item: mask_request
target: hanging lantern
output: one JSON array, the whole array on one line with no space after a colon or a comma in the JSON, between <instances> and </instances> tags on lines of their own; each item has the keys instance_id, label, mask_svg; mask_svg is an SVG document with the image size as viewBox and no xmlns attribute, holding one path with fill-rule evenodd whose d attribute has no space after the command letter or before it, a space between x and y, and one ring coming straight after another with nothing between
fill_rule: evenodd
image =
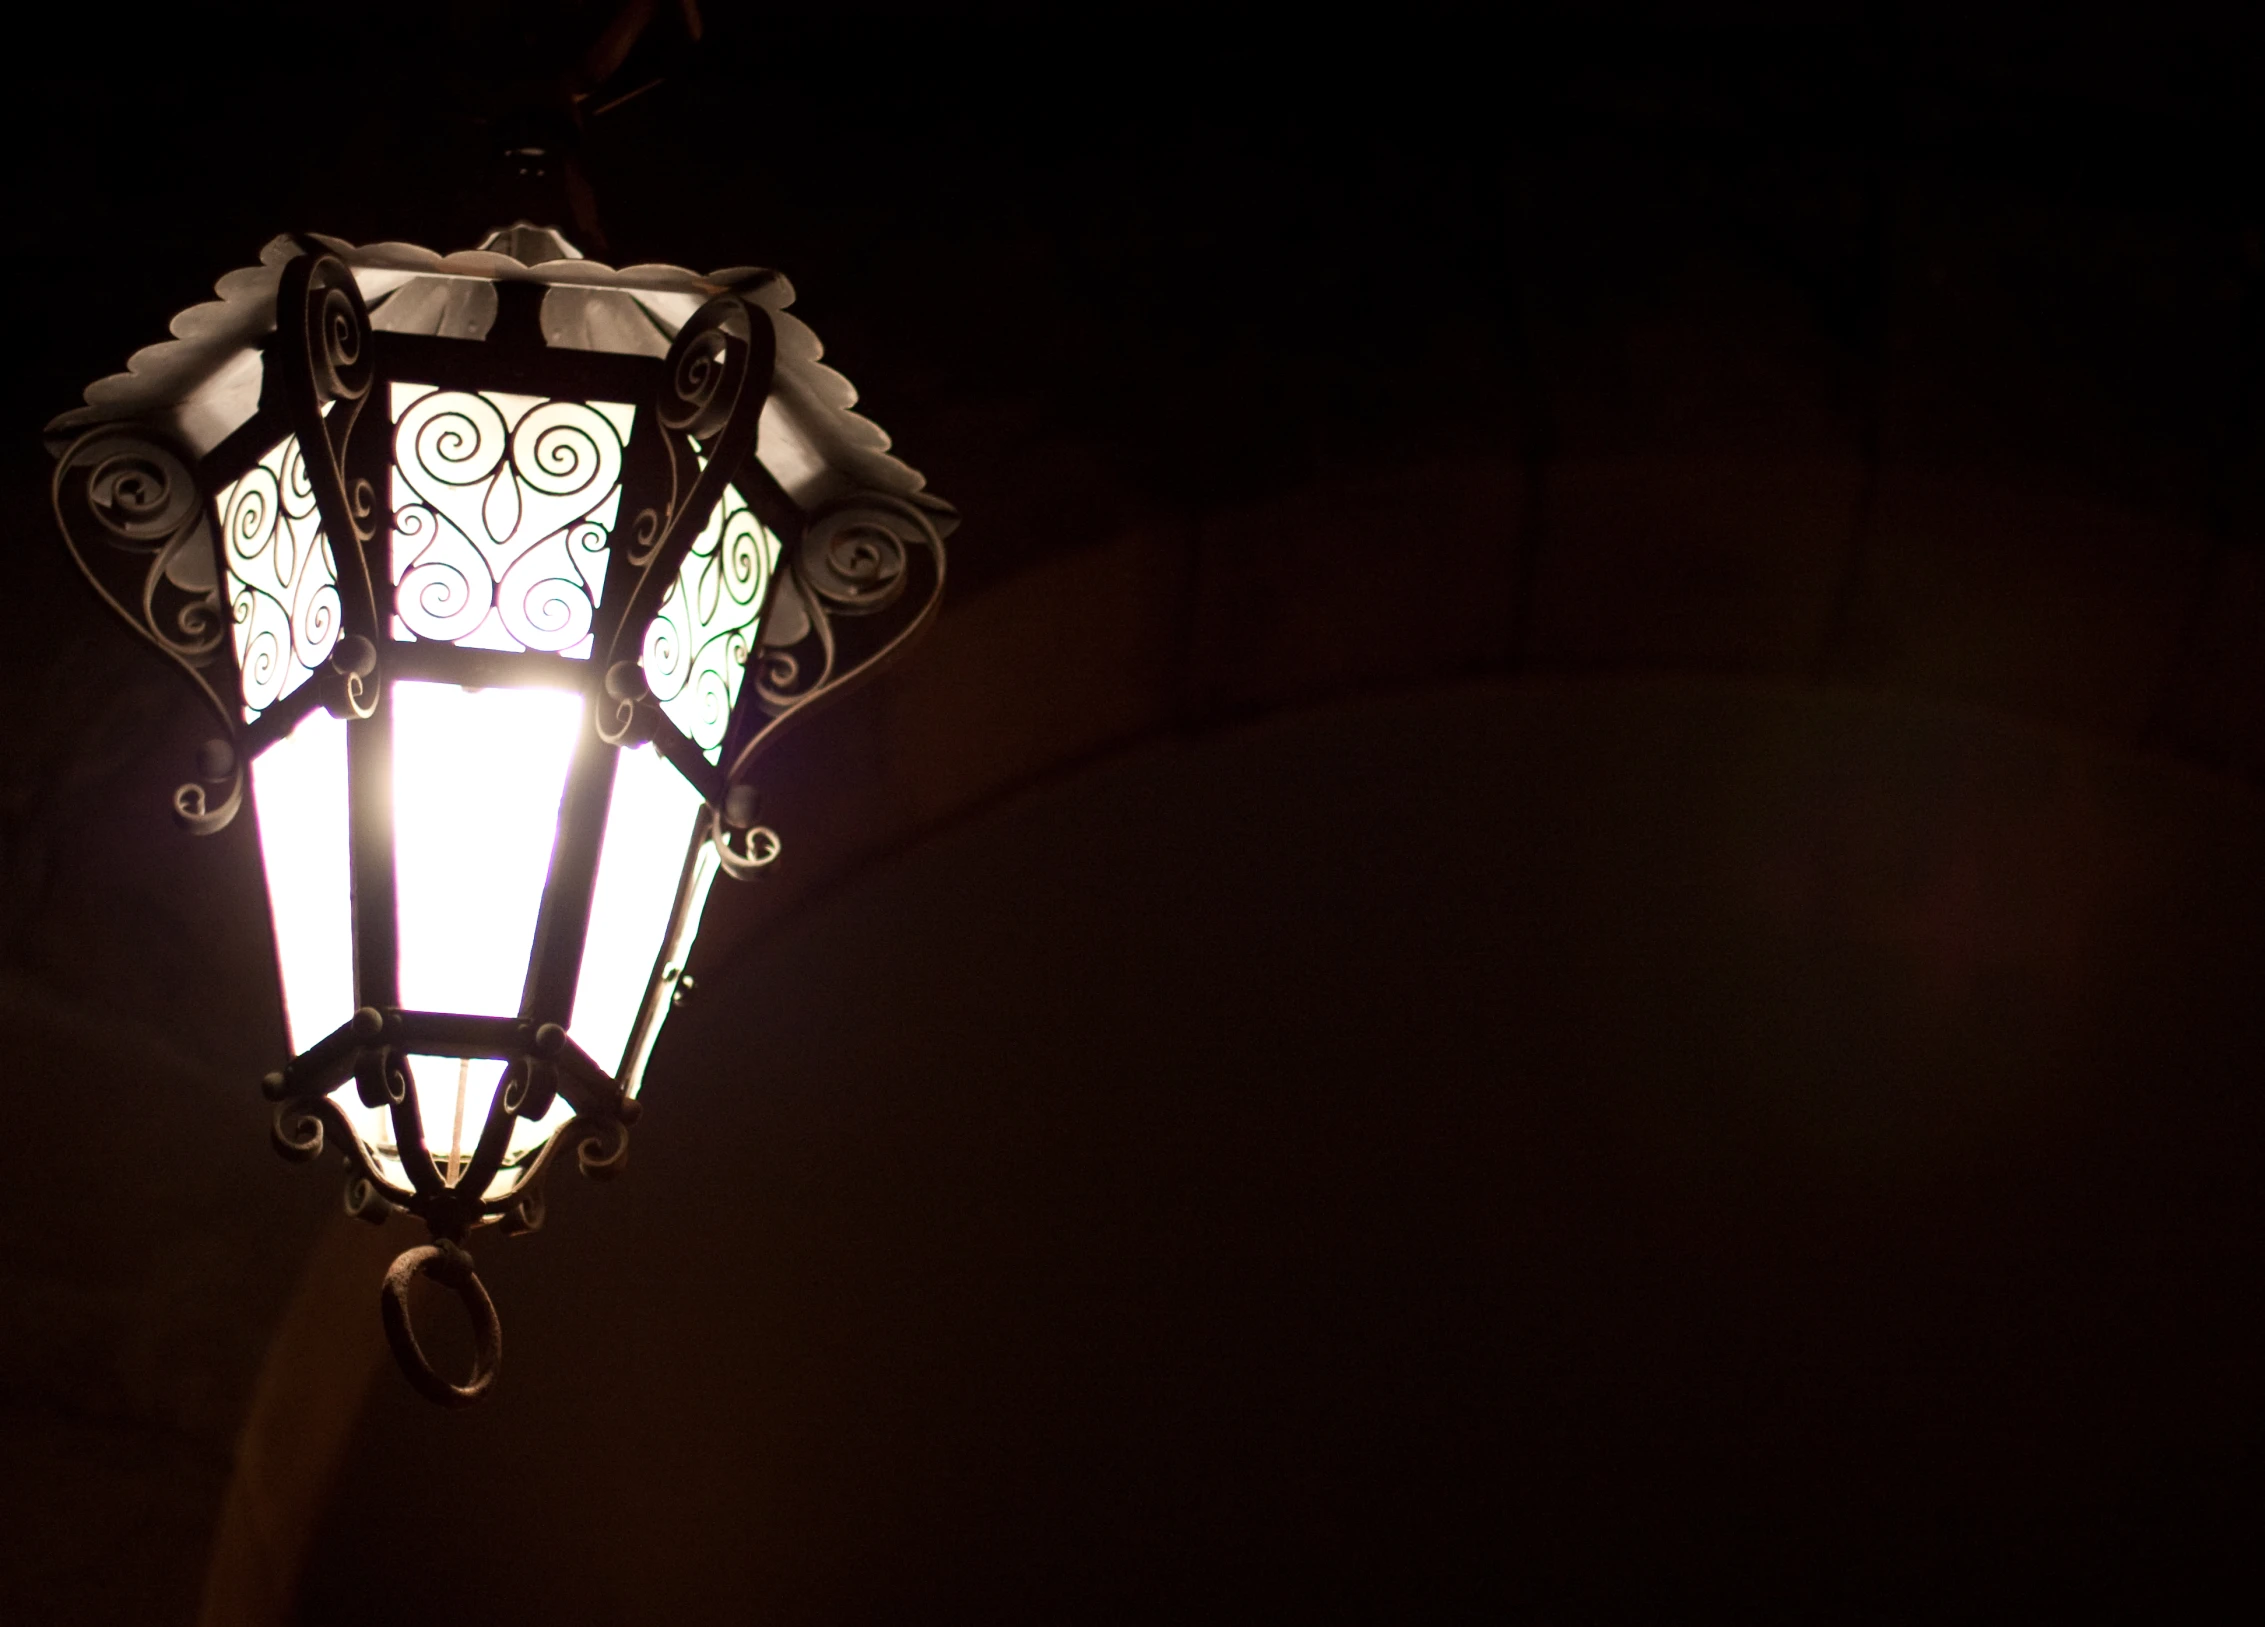
<instances>
[{"instance_id":1,"label":"hanging lantern","mask_svg":"<svg viewBox=\"0 0 2265 1627\"><path fill-rule=\"evenodd\" d=\"M78 566L113 610L189 675L218 721L174 807L191 832L217 832L250 800L263 862L292 1060L266 1080L278 1150L304 1160L335 1144L350 1161L347 1208L374 1221L401 1207L427 1222L434 1241L397 1259L380 1295L388 1336L411 1382L444 1405L471 1402L492 1384L501 1348L496 1315L462 1245L476 1227L535 1228L546 1167L565 1150L592 1176L620 1169L656 1036L676 999L711 881L757 874L780 850L756 816L756 764L784 721L898 651L937 606L952 515L860 416L773 272L597 266L551 230L519 224L465 254L287 236L172 323L173 340L143 351L51 426L56 517ZM409 1328L406 1287L420 1271L455 1291L473 1316L476 1358L463 1384L436 1374Z\"/></svg>"}]
</instances>

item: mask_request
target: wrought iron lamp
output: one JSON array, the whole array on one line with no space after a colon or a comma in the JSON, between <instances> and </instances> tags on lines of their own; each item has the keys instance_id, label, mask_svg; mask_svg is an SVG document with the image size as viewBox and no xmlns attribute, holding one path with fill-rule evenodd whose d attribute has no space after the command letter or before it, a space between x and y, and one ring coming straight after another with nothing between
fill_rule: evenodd
<instances>
[{"instance_id":1,"label":"wrought iron lamp","mask_svg":"<svg viewBox=\"0 0 2265 1627\"><path fill-rule=\"evenodd\" d=\"M783 722L892 655L935 611L953 515L860 416L773 272L598 266L549 229L518 224L464 254L286 236L241 271L50 427L55 512L72 555L104 601L197 685L218 723L174 809L192 832L221 830L250 798L265 872L292 1061L266 1079L278 1150L308 1160L333 1141L349 1158L348 1209L376 1220L401 1207L426 1221L434 1240L396 1259L380 1294L385 1327L404 1372L427 1397L461 1406L488 1390L500 1357L499 1321L462 1242L474 1228L539 1226L545 1168L566 1147L592 1176L620 1169L655 1040L675 999L712 879L758 873L780 849L756 817L754 767ZM437 1374L410 1329L406 1288L420 1271L457 1293L474 1319L474 1369L463 1384Z\"/></svg>"}]
</instances>

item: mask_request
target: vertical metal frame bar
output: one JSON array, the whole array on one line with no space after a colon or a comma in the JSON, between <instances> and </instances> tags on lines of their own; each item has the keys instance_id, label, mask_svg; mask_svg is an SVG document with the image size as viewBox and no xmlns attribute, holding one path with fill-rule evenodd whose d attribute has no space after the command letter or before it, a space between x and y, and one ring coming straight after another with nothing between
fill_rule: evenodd
<instances>
[{"instance_id":1,"label":"vertical metal frame bar","mask_svg":"<svg viewBox=\"0 0 2265 1627\"><path fill-rule=\"evenodd\" d=\"M645 994L623 1054L618 1081L624 1094L633 1097L641 1091L643 1071L657 1042L657 1034L677 991L663 986L661 976L685 928L689 914L696 906L693 881L704 849L710 842L715 813L704 808L696 819L687 844L685 860L679 872L676 892L663 940L646 978Z\"/></svg>"},{"instance_id":2,"label":"vertical metal frame bar","mask_svg":"<svg viewBox=\"0 0 2265 1627\"><path fill-rule=\"evenodd\" d=\"M359 562L371 586L371 596L346 610L346 630L371 638L380 658L373 684L377 702L374 716L348 719L350 854L356 1000L360 1006L390 1009L399 1003L398 931L393 834L392 674L386 669L384 628L391 611L392 514L388 488L393 430L389 378L382 349L376 353L363 413L346 448L345 472L349 482L370 482L375 508L368 551ZM333 541L334 556L363 549L356 534ZM366 614L376 626L354 626ZM337 558L342 576L348 561Z\"/></svg>"},{"instance_id":3,"label":"vertical metal frame bar","mask_svg":"<svg viewBox=\"0 0 2265 1627\"><path fill-rule=\"evenodd\" d=\"M551 866L537 920L520 1014L530 1022L569 1025L580 972L600 856L616 774L618 751L599 736L594 726L593 699L585 689L576 750L568 775L553 843Z\"/></svg>"},{"instance_id":4,"label":"vertical metal frame bar","mask_svg":"<svg viewBox=\"0 0 2265 1627\"><path fill-rule=\"evenodd\" d=\"M212 566L220 614L226 626L215 662L225 670L231 712L241 731L244 706L242 674L236 647L225 518L219 497L222 489L252 469L265 448L258 440L262 430L274 430L269 445L282 438L283 431L272 423L271 415L262 410L199 461L199 474L207 504Z\"/></svg>"},{"instance_id":5,"label":"vertical metal frame bar","mask_svg":"<svg viewBox=\"0 0 2265 1627\"><path fill-rule=\"evenodd\" d=\"M601 668L641 658L643 635L700 528L722 498L726 486L756 446L762 409L770 394L776 369L776 334L767 312L730 293L710 299L683 325L672 344L653 414L677 448L697 439L709 459L705 468L680 455L676 461L675 493L654 543L631 560L637 576L622 600L611 639L599 646Z\"/></svg>"},{"instance_id":6,"label":"vertical metal frame bar","mask_svg":"<svg viewBox=\"0 0 2265 1627\"><path fill-rule=\"evenodd\" d=\"M355 602L343 630L370 638L381 653L380 676L384 675L383 654L393 613L394 588L392 567L393 511L390 491L394 429L391 401L393 379L385 367L385 352L379 348L367 397L347 445L342 466L351 490L366 486L371 495L370 535L361 564L370 588L366 601ZM353 626L366 613L372 625ZM338 558L340 573L344 576L347 560ZM363 545L349 541L346 545L360 552ZM334 556L341 545L333 542Z\"/></svg>"},{"instance_id":7,"label":"vertical metal frame bar","mask_svg":"<svg viewBox=\"0 0 2265 1627\"><path fill-rule=\"evenodd\" d=\"M718 756L719 771L726 775L751 734L769 719L757 703L753 669L764 659L765 636L772 623L773 609L793 574L793 561L801 545L807 516L759 460L759 446L750 448L734 483L747 500L751 511L779 542L780 554L772 569L756 624L756 633L739 692L727 723Z\"/></svg>"},{"instance_id":8,"label":"vertical metal frame bar","mask_svg":"<svg viewBox=\"0 0 2265 1627\"><path fill-rule=\"evenodd\" d=\"M393 764L391 681L380 687L380 701L374 716L348 720L348 757L349 845L356 998L359 1006L386 1009L399 1005L398 931L392 818Z\"/></svg>"},{"instance_id":9,"label":"vertical metal frame bar","mask_svg":"<svg viewBox=\"0 0 2265 1627\"><path fill-rule=\"evenodd\" d=\"M638 573L631 561L643 541L656 542L668 527L679 486L677 459L652 401L636 401L631 434L624 451L617 518L609 548L599 619L593 625L593 655L585 665L583 721L562 804L522 1002L521 1015L532 1022L570 1023L618 762L618 750L595 727L606 702L603 685L607 666L595 654L631 631L642 649L643 629L622 626L634 605Z\"/></svg>"},{"instance_id":10,"label":"vertical metal frame bar","mask_svg":"<svg viewBox=\"0 0 2265 1627\"><path fill-rule=\"evenodd\" d=\"M618 659L639 659L645 628L626 628L649 555L664 539L680 497L688 497L698 473L689 439L663 426L650 393L636 404L636 417L623 460L623 492L613 546L609 550L602 606L593 627L593 664L601 679L608 661L600 652L616 650ZM623 636L634 632L633 644Z\"/></svg>"}]
</instances>

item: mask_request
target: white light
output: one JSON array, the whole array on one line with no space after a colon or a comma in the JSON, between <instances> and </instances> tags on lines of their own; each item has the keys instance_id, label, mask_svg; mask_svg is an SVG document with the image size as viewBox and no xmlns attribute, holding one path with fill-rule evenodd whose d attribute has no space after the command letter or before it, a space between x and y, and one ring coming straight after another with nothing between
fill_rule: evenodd
<instances>
[{"instance_id":1,"label":"white light","mask_svg":"<svg viewBox=\"0 0 2265 1627\"><path fill-rule=\"evenodd\" d=\"M405 1009L510 1016L520 1011L533 935L550 868L566 774L583 721L583 700L572 692L532 688L468 690L451 685L402 681L391 686L399 996ZM427 1118L428 1144L441 1127Z\"/></svg>"},{"instance_id":2,"label":"white light","mask_svg":"<svg viewBox=\"0 0 2265 1627\"><path fill-rule=\"evenodd\" d=\"M407 1062L416 1087L423 1140L443 1181L453 1186L469 1164L484 1131L496 1089L500 1084L506 1063L496 1059L411 1055Z\"/></svg>"},{"instance_id":3,"label":"white light","mask_svg":"<svg viewBox=\"0 0 2265 1627\"><path fill-rule=\"evenodd\" d=\"M347 1021L355 1010L345 722L318 708L252 762L251 773L259 840L267 881L287 1026L292 1050L302 1053Z\"/></svg>"},{"instance_id":4,"label":"white light","mask_svg":"<svg viewBox=\"0 0 2265 1627\"><path fill-rule=\"evenodd\" d=\"M348 1020L354 1009L347 736L345 721L318 708L251 763L251 779L277 951L287 1029L292 1051L302 1053ZM392 1145L386 1111L363 1105L351 1081L330 1096L383 1174L398 1185L406 1182L397 1163L379 1149Z\"/></svg>"},{"instance_id":5,"label":"white light","mask_svg":"<svg viewBox=\"0 0 2265 1627\"><path fill-rule=\"evenodd\" d=\"M649 746L620 751L570 1028L574 1040L607 1072L617 1072L663 949L701 796L681 775Z\"/></svg>"}]
</instances>

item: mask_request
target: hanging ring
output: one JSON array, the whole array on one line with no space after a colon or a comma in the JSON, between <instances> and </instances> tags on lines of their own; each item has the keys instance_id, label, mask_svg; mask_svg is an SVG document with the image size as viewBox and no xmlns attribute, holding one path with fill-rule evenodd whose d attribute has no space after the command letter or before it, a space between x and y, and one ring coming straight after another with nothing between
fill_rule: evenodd
<instances>
[{"instance_id":1,"label":"hanging ring","mask_svg":"<svg viewBox=\"0 0 2265 1627\"><path fill-rule=\"evenodd\" d=\"M403 1251L388 1269L381 1288L380 1307L386 1336L398 1364L412 1386L429 1400L451 1409L466 1407L482 1399L493 1384L500 1362L500 1323L492 1300L475 1272L471 1255L454 1242L445 1239ZM407 1295L411 1280L422 1273L455 1293L472 1319L475 1349L472 1374L464 1385L455 1384L440 1376L430 1365L417 1341L411 1323Z\"/></svg>"}]
</instances>

